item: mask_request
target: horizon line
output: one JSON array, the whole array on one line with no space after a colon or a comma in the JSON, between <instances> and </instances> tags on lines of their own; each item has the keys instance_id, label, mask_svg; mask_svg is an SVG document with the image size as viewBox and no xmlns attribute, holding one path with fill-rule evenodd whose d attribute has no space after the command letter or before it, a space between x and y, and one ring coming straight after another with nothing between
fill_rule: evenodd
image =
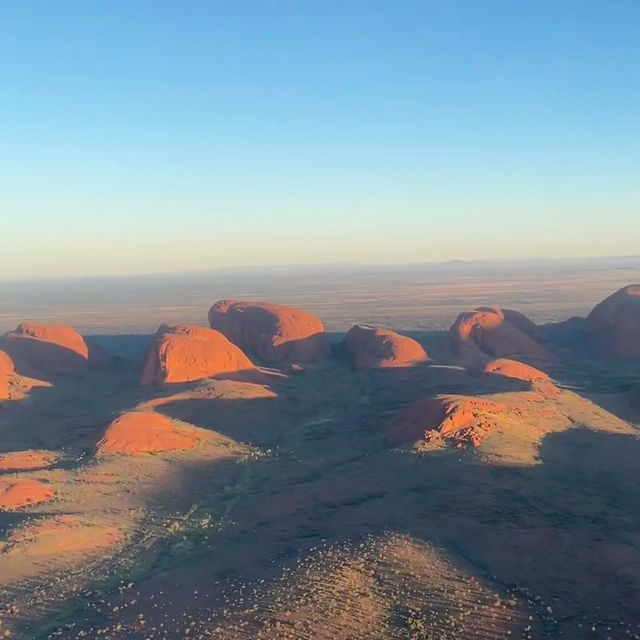
<instances>
[{"instance_id":1,"label":"horizon line","mask_svg":"<svg viewBox=\"0 0 640 640\"><path fill-rule=\"evenodd\" d=\"M384 263L372 262L349 262L283 263L262 265L254 264L174 271L140 272L86 275L40 276L13 279L0 277L0 284L13 284L47 282L126 279L131 278L152 278L209 275L237 272L248 272L260 270L277 271L285 269L321 270L352 269L356 270L387 269L391 270L406 269L468 266L482 264L514 264L562 262L628 260L640 260L640 254L624 254L622 255L592 256L565 256L557 257L543 256L502 258L454 259L438 261Z\"/></svg>"}]
</instances>

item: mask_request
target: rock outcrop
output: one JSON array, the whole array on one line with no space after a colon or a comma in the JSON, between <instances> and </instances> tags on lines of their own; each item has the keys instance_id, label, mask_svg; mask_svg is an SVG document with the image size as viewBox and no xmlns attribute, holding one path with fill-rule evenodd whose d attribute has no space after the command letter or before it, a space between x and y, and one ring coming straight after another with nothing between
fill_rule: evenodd
<instances>
[{"instance_id":1,"label":"rock outcrop","mask_svg":"<svg viewBox=\"0 0 640 640\"><path fill-rule=\"evenodd\" d=\"M209 323L212 328L221 332L232 342L248 353L256 356L265 362L274 364L298 362L305 363L327 356L330 349L323 324L318 318L306 312L282 305L259 302L220 300L213 305L209 313Z\"/></svg>"},{"instance_id":2,"label":"rock outcrop","mask_svg":"<svg viewBox=\"0 0 640 640\"><path fill-rule=\"evenodd\" d=\"M10 472L27 471L43 469L51 466L57 462L61 455L51 451L33 450L25 450L23 451L16 451L0 454L0 472L6 473Z\"/></svg>"},{"instance_id":3,"label":"rock outcrop","mask_svg":"<svg viewBox=\"0 0 640 640\"><path fill-rule=\"evenodd\" d=\"M253 364L240 348L231 342L220 332L209 328L190 325L161 325L154 338L148 353L141 380L142 385L168 383L183 383L228 374L251 370L255 368Z\"/></svg>"},{"instance_id":4,"label":"rock outcrop","mask_svg":"<svg viewBox=\"0 0 640 640\"><path fill-rule=\"evenodd\" d=\"M12 360L6 352L0 350L0 401L7 400L10 396L9 386L11 377L14 375L14 365Z\"/></svg>"},{"instance_id":5,"label":"rock outcrop","mask_svg":"<svg viewBox=\"0 0 640 640\"><path fill-rule=\"evenodd\" d=\"M484 308L471 312L465 312L460 314L449 330L453 349L460 356L465 357L490 356L496 358L509 358L529 360L541 363L553 362L555 358L548 350L537 342L532 335L534 332L530 325L536 327L521 314L514 311Z\"/></svg>"},{"instance_id":6,"label":"rock outcrop","mask_svg":"<svg viewBox=\"0 0 640 640\"><path fill-rule=\"evenodd\" d=\"M207 438L210 433L202 429L174 423L171 419L150 411L133 411L121 415L108 426L103 437L98 443L96 449L97 455L112 454L125 454L132 455L159 452L183 451L192 448Z\"/></svg>"},{"instance_id":7,"label":"rock outcrop","mask_svg":"<svg viewBox=\"0 0 640 640\"><path fill-rule=\"evenodd\" d=\"M388 329L364 325L355 325L347 333L345 337L345 345L347 350L352 357L356 368L395 368L410 367L425 361L428 359L427 353L417 341Z\"/></svg>"},{"instance_id":8,"label":"rock outcrop","mask_svg":"<svg viewBox=\"0 0 640 640\"><path fill-rule=\"evenodd\" d=\"M5 352L0 350L0 376L7 375L13 375L15 371L14 364L10 356Z\"/></svg>"},{"instance_id":9,"label":"rock outcrop","mask_svg":"<svg viewBox=\"0 0 640 640\"><path fill-rule=\"evenodd\" d=\"M466 396L449 395L430 398L413 403L394 420L387 433L387 441L392 447L407 443L413 443L423 440L429 442L437 441L460 446L467 444L478 446L485 435L491 431L500 415L508 411L507 405L489 400Z\"/></svg>"},{"instance_id":10,"label":"rock outcrop","mask_svg":"<svg viewBox=\"0 0 640 640\"><path fill-rule=\"evenodd\" d=\"M537 341L541 340L542 335L539 327L524 314L515 310L496 307L483 306L476 309L476 311L487 311L498 315L511 324L532 338Z\"/></svg>"},{"instance_id":11,"label":"rock outcrop","mask_svg":"<svg viewBox=\"0 0 640 640\"><path fill-rule=\"evenodd\" d=\"M640 284L626 286L611 295L594 307L587 318L587 330L592 344L599 355L605 358L623 360L635 360L640 359Z\"/></svg>"},{"instance_id":12,"label":"rock outcrop","mask_svg":"<svg viewBox=\"0 0 640 640\"><path fill-rule=\"evenodd\" d=\"M5 335L1 342L2 349L10 355L15 364L15 367L19 374L35 376L39 373L58 374L76 373L83 370L89 362L89 348L83 337L70 327L61 325L42 325L30 323L22 323L12 332Z\"/></svg>"},{"instance_id":13,"label":"rock outcrop","mask_svg":"<svg viewBox=\"0 0 640 640\"><path fill-rule=\"evenodd\" d=\"M532 383L535 382L549 382L550 378L546 373L526 364L513 360L505 358L493 360L486 364L484 368L485 373L495 374L510 378L517 379Z\"/></svg>"}]
</instances>

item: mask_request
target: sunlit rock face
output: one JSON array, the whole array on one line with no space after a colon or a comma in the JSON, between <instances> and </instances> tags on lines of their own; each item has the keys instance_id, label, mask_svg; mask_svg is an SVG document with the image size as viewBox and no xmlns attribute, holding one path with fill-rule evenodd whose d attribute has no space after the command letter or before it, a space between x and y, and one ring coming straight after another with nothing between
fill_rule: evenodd
<instances>
[{"instance_id":1,"label":"sunlit rock face","mask_svg":"<svg viewBox=\"0 0 640 640\"><path fill-rule=\"evenodd\" d=\"M171 419L150 411L132 411L123 414L111 423L107 428L102 438L98 443L96 449L96 455L117 454L136 455L150 453L181 451L193 448L207 437L208 431L185 425L176 425Z\"/></svg>"},{"instance_id":2,"label":"sunlit rock face","mask_svg":"<svg viewBox=\"0 0 640 640\"><path fill-rule=\"evenodd\" d=\"M220 332L210 328L191 325L161 325L154 338L148 353L141 380L142 385L169 383L178 383L194 381L216 376L251 370L255 368L253 364L240 348L231 342Z\"/></svg>"},{"instance_id":3,"label":"sunlit rock face","mask_svg":"<svg viewBox=\"0 0 640 640\"><path fill-rule=\"evenodd\" d=\"M228 300L220 300L212 306L209 313L209 323L212 328L221 332L230 340L244 351L268 363L283 364L295 362L307 363L327 356L330 350L324 326L320 319L304 311L282 305L269 303Z\"/></svg>"}]
</instances>

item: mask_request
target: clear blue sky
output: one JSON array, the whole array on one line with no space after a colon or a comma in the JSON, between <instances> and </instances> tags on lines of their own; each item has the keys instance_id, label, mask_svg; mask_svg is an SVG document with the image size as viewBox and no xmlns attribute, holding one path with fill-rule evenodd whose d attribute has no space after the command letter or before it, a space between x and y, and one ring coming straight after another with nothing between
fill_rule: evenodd
<instances>
[{"instance_id":1,"label":"clear blue sky","mask_svg":"<svg viewBox=\"0 0 640 640\"><path fill-rule=\"evenodd\" d=\"M416 262L488 257L640 254L640 0L443 0L439 1L313 0L196 1L130 0L0 1L0 278L163 272L237 265L334 262Z\"/></svg>"}]
</instances>

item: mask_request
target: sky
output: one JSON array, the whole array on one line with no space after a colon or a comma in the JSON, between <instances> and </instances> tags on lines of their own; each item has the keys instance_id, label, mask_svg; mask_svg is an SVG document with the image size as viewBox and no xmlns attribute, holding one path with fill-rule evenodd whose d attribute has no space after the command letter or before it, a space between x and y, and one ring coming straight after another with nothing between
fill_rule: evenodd
<instances>
[{"instance_id":1,"label":"sky","mask_svg":"<svg viewBox=\"0 0 640 640\"><path fill-rule=\"evenodd\" d=\"M196 0L0 1L0 280L14 279L175 272L235 266L324 263L401 263L493 258L629 255L640 253L640 0L393 0Z\"/></svg>"}]
</instances>

